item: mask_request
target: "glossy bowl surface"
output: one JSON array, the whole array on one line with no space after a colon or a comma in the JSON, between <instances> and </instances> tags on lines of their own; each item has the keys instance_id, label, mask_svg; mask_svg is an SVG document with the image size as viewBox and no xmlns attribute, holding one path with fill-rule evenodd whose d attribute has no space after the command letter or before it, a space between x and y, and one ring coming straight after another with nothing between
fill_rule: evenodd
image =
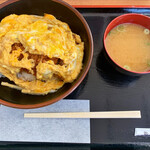
<instances>
[{"instance_id":1,"label":"glossy bowl surface","mask_svg":"<svg viewBox=\"0 0 150 150\"><path fill-rule=\"evenodd\" d=\"M84 51L83 68L80 73L77 79L72 83L68 83L66 84L56 92L54 93L50 93L47 95L41 96L24 94L17 90L2 86L0 86L0 103L11 107L20 108L36 108L48 105L58 101L62 99L68 95L74 90L75 90L85 77L90 67L93 55L93 40L91 32L89 27L85 20L79 12L74 8L68 4L62 1L58 0L8 0L8 1L0 5L0 20L4 18L6 16L12 14L23 14L42 15L42 17L44 13L48 13L53 15L58 19L67 23L68 23L72 31L72 32L76 33L80 35L85 47ZM5 81L11 83L8 79L4 78L0 78L0 81Z\"/></svg>"},{"instance_id":2,"label":"glossy bowl surface","mask_svg":"<svg viewBox=\"0 0 150 150\"><path fill-rule=\"evenodd\" d=\"M143 74L147 74L150 73L150 71L144 72L140 72L130 71L122 67L117 63L113 60L113 59L109 54L106 47L106 43L105 40L108 34L112 29L121 24L126 23L132 23L137 24L143 26L148 29L150 30L150 18L147 16L141 14L129 13L130 14L125 14L117 17L110 22L105 31L104 35L104 39L103 39L105 50L107 54L110 59L110 61L114 67L122 73L124 73L128 75L138 76Z\"/></svg>"}]
</instances>

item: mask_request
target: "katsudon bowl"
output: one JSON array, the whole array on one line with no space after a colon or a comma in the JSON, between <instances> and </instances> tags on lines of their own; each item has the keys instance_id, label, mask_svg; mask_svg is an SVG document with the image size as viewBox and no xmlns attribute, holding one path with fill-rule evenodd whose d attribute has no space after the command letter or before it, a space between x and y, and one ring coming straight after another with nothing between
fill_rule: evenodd
<instances>
[{"instance_id":1,"label":"katsudon bowl","mask_svg":"<svg viewBox=\"0 0 150 150\"><path fill-rule=\"evenodd\" d=\"M54 15L59 20L67 23L71 29L73 33L80 35L81 39L84 43L84 49L83 66L81 71L76 79L71 83L65 83L64 86L57 90L56 92L47 94L48 95L33 95L21 93L21 91L15 89L0 85L0 104L2 104L11 107L17 108L21 108L25 109L42 107L56 102L66 97L67 96L76 89L85 77L90 67L93 55L93 41L91 32L89 27L82 15L74 8L65 2L58 0L9 0L0 5L0 20L1 20L5 17L11 14L15 14L19 15L21 14L36 15L43 16L44 14L45 13ZM12 83L9 79L5 77L1 77L0 80L1 82L5 82Z\"/></svg>"}]
</instances>

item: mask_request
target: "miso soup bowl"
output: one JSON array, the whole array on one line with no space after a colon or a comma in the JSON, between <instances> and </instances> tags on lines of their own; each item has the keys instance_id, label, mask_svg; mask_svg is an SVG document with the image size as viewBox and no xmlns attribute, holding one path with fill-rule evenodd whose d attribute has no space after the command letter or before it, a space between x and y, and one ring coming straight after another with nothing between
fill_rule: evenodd
<instances>
[{"instance_id":1,"label":"miso soup bowl","mask_svg":"<svg viewBox=\"0 0 150 150\"><path fill-rule=\"evenodd\" d=\"M107 57L109 61L115 68L115 69L124 74L134 76L139 76L141 75L150 73L150 71L145 72L141 72L131 71L126 69L121 66L116 62L113 59L109 53L106 47L106 43L105 40L108 34L111 30L117 26L122 24L125 23L132 23L136 24L141 25L150 30L150 18L147 16L141 14L129 13L130 14L125 14L117 17L110 22L106 29L104 33L104 39L103 39L106 55L106 59Z\"/></svg>"},{"instance_id":2,"label":"miso soup bowl","mask_svg":"<svg viewBox=\"0 0 150 150\"><path fill-rule=\"evenodd\" d=\"M79 75L75 81L71 83L66 84L56 92L47 94L48 95L33 95L25 94L21 93L21 91L2 86L0 84L0 104L2 104L10 107L21 108L36 108L45 106L56 102L64 98L72 92L78 87L85 77L90 67L93 55L93 40L91 32L89 27L83 16L74 8L65 2L64 2L60 0L9 0L0 5L0 20L7 16L11 14L26 14L39 15L43 16L45 12L53 15L58 19L64 22L68 23L72 31L73 32L79 35L84 43L84 51L83 66L81 71ZM0 78L0 82L3 81L10 82L8 79L4 78Z\"/></svg>"}]
</instances>

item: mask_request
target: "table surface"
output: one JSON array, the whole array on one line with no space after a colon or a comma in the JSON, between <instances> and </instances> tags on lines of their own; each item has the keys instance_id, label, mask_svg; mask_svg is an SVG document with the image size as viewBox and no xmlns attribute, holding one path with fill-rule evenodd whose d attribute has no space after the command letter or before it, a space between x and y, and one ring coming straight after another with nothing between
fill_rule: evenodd
<instances>
[{"instance_id":1,"label":"table surface","mask_svg":"<svg viewBox=\"0 0 150 150\"><path fill-rule=\"evenodd\" d=\"M75 7L150 7L150 0L63 0L66 2ZM0 4L4 2L9 1L7 0L0 0Z\"/></svg>"},{"instance_id":2,"label":"table surface","mask_svg":"<svg viewBox=\"0 0 150 150\"><path fill-rule=\"evenodd\" d=\"M150 128L150 111L149 113L150 105L150 100L149 96L150 86L150 75L146 75L139 77L133 77L127 76L122 74L117 71L109 64L104 55L103 38L103 34L106 27L112 19L121 14L133 12L138 13L142 13L146 15L150 15L150 9L146 8L145 9L135 8L89 8L91 9L83 8L78 8L87 21L91 29L93 35L94 43L94 54L92 64L88 74L80 86L71 94L66 98L73 99L89 99L90 101L91 111L97 111L136 110L141 110L142 115L142 119L91 119L91 143L95 144L96 143L106 144L111 143L115 144L122 143L126 144L131 143L136 143L148 142L150 141L150 137L135 137L134 134L135 128ZM140 0L131 0L130 3L125 0L114 0L113 6L130 5L134 6L141 5L145 6L150 7L150 0L142 0L142 4ZM64 0L75 6L85 5L84 0L80 4L78 0ZM106 1L103 0L99 1L94 1L100 6L101 4L111 6L112 2L108 0L105 4L104 2ZM4 2L6 0L0 0L0 3ZM97 6L94 3L93 6ZM110 2L108 5L108 1Z\"/></svg>"}]
</instances>

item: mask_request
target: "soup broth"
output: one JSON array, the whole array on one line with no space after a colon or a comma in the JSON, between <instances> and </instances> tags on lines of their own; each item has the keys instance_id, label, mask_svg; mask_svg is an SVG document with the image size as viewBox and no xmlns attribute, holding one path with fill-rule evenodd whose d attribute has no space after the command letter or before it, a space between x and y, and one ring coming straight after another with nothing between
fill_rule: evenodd
<instances>
[{"instance_id":1,"label":"soup broth","mask_svg":"<svg viewBox=\"0 0 150 150\"><path fill-rule=\"evenodd\" d=\"M106 45L106 50L107 48L108 53L113 60L119 65L124 68L128 70L139 72L144 72L150 70L150 31L144 27L136 24L132 24L126 23L127 24L122 24L112 29L108 34L105 41Z\"/></svg>"}]
</instances>

